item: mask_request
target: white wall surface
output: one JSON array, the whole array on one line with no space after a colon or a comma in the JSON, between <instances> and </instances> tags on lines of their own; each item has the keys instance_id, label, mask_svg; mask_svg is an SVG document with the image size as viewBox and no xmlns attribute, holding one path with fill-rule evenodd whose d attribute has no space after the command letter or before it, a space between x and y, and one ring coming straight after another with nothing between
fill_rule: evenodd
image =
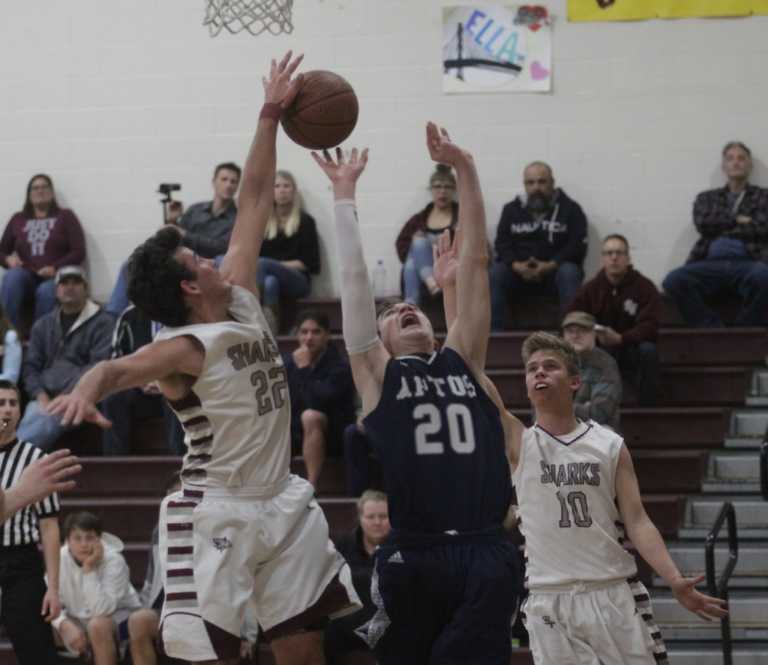
<instances>
[{"instance_id":1,"label":"white wall surface","mask_svg":"<svg viewBox=\"0 0 768 665\"><path fill-rule=\"evenodd\" d=\"M181 182L185 204L209 198L211 170L218 161L244 161L262 98L261 78L270 57L291 48L306 53L305 69L333 69L353 84L361 102L360 122L351 142L372 148L371 164L359 188L360 216L368 260L385 259L393 292L400 270L392 244L403 221L428 201L426 185L431 166L424 148L423 125L430 118L446 125L457 141L475 151L486 197L490 232L493 236L502 205L521 188L521 169L531 159L550 161L559 184L583 206L590 222L589 273L597 265L597 237L616 230L630 237L636 266L659 283L667 270L683 261L696 236L689 215L696 192L720 184L719 151L727 139L743 140L757 157L753 182L768 184L767 92L768 18L568 24L565 0L547 2L554 16L554 91L547 95L444 96L441 92L440 0L295 0L295 32L278 37L223 34L212 40L201 23L205 0L4 0L0 32L0 216L8 217L21 206L28 177L40 171L52 174L61 204L73 208L85 227L94 295L106 298L121 262L162 220L156 189L159 182ZM327 261L316 294L334 293L331 192L306 151L279 137L279 167L293 170L323 236Z\"/></svg>"}]
</instances>

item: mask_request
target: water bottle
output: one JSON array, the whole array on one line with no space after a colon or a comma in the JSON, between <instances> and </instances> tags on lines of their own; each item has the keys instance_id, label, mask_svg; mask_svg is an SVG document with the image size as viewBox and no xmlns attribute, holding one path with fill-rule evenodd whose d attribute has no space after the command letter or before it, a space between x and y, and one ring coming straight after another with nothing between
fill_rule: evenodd
<instances>
[{"instance_id":1,"label":"water bottle","mask_svg":"<svg viewBox=\"0 0 768 665\"><path fill-rule=\"evenodd\" d=\"M372 271L371 278L374 296L376 298L382 298L387 296L387 280L386 269L383 260L379 259Z\"/></svg>"}]
</instances>

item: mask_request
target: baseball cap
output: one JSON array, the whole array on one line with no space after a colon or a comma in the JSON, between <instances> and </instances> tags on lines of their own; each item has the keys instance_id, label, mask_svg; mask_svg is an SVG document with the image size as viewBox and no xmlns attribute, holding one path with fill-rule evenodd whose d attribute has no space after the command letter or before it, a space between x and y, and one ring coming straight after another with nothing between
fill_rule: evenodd
<instances>
[{"instance_id":1,"label":"baseball cap","mask_svg":"<svg viewBox=\"0 0 768 665\"><path fill-rule=\"evenodd\" d=\"M589 330L593 330L596 324L596 320L594 316L586 312L580 311L573 311L568 313L562 322L561 327L562 328L572 325L580 326Z\"/></svg>"},{"instance_id":2,"label":"baseball cap","mask_svg":"<svg viewBox=\"0 0 768 665\"><path fill-rule=\"evenodd\" d=\"M77 277L86 283L88 282L86 274L82 267L74 265L60 267L56 274L55 281L57 285L66 278L71 277Z\"/></svg>"}]
</instances>

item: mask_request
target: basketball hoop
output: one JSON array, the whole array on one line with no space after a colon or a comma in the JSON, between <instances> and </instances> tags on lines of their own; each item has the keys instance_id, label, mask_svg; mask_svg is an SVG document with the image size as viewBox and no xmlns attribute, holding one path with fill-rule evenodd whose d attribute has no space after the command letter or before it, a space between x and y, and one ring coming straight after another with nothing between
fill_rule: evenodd
<instances>
[{"instance_id":1,"label":"basketball hoop","mask_svg":"<svg viewBox=\"0 0 768 665\"><path fill-rule=\"evenodd\" d=\"M267 31L274 35L292 32L291 13L293 0L206 0L206 13L203 24L208 26L211 37L217 36L223 28L234 34L245 30L255 36Z\"/></svg>"}]
</instances>

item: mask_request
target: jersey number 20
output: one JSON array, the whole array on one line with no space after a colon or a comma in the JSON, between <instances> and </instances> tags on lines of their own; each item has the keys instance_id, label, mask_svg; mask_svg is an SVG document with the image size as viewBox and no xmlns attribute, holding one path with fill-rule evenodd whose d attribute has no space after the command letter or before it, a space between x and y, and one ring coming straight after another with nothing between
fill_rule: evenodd
<instances>
[{"instance_id":1,"label":"jersey number 20","mask_svg":"<svg viewBox=\"0 0 768 665\"><path fill-rule=\"evenodd\" d=\"M469 454L475 451L475 437L471 413L468 407L463 404L454 403L447 406L445 410L445 423L439 409L433 404L419 404L414 408L413 417L416 423L415 433L416 451L418 455L430 455L443 454L445 449L443 441L446 437L442 434L438 440L430 439L443 432L447 423L447 439L452 449L458 454Z\"/></svg>"}]
</instances>

